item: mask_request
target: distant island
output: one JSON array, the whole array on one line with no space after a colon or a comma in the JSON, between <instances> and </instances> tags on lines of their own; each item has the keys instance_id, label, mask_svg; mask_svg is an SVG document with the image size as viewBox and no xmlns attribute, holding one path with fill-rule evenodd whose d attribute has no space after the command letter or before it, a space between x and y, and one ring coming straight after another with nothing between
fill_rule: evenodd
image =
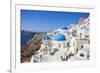
<instances>
[{"instance_id":1,"label":"distant island","mask_svg":"<svg viewBox=\"0 0 100 73\"><path fill-rule=\"evenodd\" d=\"M34 32L25 30L21 30L21 35L33 35L37 33Z\"/></svg>"}]
</instances>

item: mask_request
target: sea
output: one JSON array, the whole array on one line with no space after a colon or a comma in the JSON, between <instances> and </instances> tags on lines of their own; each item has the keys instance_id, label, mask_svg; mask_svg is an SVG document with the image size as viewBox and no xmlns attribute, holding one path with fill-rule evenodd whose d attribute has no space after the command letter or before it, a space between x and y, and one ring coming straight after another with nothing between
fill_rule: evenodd
<instances>
[{"instance_id":1,"label":"sea","mask_svg":"<svg viewBox=\"0 0 100 73\"><path fill-rule=\"evenodd\" d=\"M23 34L25 35L21 35L21 45L27 44L25 43L34 37L32 36L34 35L27 35Z\"/></svg>"}]
</instances>

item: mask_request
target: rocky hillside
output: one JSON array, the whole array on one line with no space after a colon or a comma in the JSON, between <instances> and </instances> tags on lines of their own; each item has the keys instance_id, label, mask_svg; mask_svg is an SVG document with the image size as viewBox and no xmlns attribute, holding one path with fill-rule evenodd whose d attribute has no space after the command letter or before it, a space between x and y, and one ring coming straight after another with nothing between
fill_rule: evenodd
<instances>
[{"instance_id":1,"label":"rocky hillside","mask_svg":"<svg viewBox=\"0 0 100 73\"><path fill-rule=\"evenodd\" d=\"M40 34L35 34L35 36L25 44L23 45L21 45L21 63L25 62L29 62L32 56L35 52L35 51L39 50L41 45L42 35Z\"/></svg>"}]
</instances>

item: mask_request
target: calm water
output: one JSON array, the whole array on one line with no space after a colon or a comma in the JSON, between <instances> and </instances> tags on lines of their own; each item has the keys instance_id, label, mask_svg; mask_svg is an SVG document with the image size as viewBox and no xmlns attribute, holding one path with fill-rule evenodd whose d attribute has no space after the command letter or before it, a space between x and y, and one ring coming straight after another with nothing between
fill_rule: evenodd
<instances>
[{"instance_id":1,"label":"calm water","mask_svg":"<svg viewBox=\"0 0 100 73\"><path fill-rule=\"evenodd\" d=\"M24 44L28 41L34 37L31 35L21 35L21 44Z\"/></svg>"}]
</instances>

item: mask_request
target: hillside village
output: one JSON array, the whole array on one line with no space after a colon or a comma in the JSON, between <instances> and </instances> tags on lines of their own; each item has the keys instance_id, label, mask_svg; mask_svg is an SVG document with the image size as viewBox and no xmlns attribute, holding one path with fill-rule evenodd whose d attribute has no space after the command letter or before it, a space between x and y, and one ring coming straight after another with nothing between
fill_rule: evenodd
<instances>
[{"instance_id":1,"label":"hillside village","mask_svg":"<svg viewBox=\"0 0 100 73\"><path fill-rule=\"evenodd\" d=\"M78 23L79 24L70 24L70 26L65 26L59 27L59 28L52 31L53 32L48 32L44 34L40 34L42 35L41 43L37 44L40 45L40 49L39 49L32 54L30 60L31 63L42 62L46 62L61 61L79 60L89 60L90 58L90 40L89 29L90 31L89 27L90 25L89 21L90 22L89 18L80 18L80 19Z\"/></svg>"}]
</instances>

